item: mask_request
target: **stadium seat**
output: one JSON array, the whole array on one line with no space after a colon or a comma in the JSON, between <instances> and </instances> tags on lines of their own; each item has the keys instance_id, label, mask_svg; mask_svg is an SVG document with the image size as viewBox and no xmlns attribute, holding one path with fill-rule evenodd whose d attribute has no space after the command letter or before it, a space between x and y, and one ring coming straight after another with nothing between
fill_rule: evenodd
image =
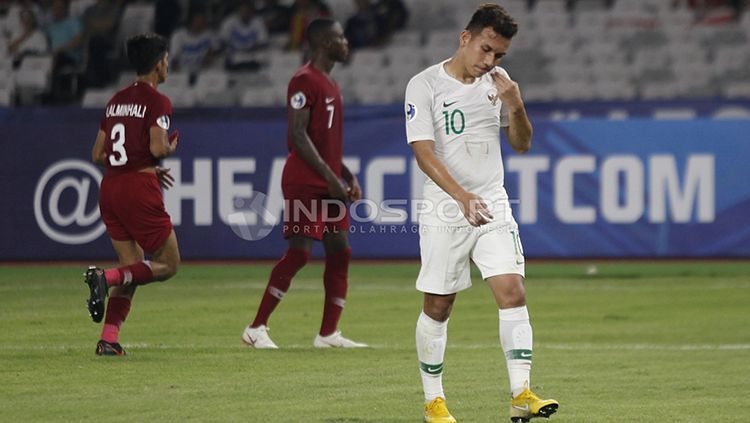
<instances>
[{"instance_id":1,"label":"stadium seat","mask_svg":"<svg viewBox=\"0 0 750 423\"><path fill-rule=\"evenodd\" d=\"M658 81L652 82L650 81L643 84L640 89L640 97L645 100L663 100L675 98L682 94L679 84L675 81Z\"/></svg>"},{"instance_id":2,"label":"stadium seat","mask_svg":"<svg viewBox=\"0 0 750 423\"><path fill-rule=\"evenodd\" d=\"M553 16L557 16L566 15L566 0L547 0L543 1L536 1L531 11L533 15L540 16L544 15Z\"/></svg>"},{"instance_id":3,"label":"stadium seat","mask_svg":"<svg viewBox=\"0 0 750 423\"><path fill-rule=\"evenodd\" d=\"M89 89L85 92L83 97L81 106L84 108L95 108L97 109L105 107L107 103L114 94L117 88L103 88L101 89Z\"/></svg>"},{"instance_id":4,"label":"stadium seat","mask_svg":"<svg viewBox=\"0 0 750 423\"><path fill-rule=\"evenodd\" d=\"M750 65L750 52L746 46L725 46L717 48L714 52L713 64L717 76L721 76L730 71L744 68Z\"/></svg>"},{"instance_id":5,"label":"stadium seat","mask_svg":"<svg viewBox=\"0 0 750 423\"><path fill-rule=\"evenodd\" d=\"M327 4L331 10L331 13L334 19L338 20L343 25L346 23L347 19L353 15L356 11L356 6L353 0L327 0Z\"/></svg>"},{"instance_id":6,"label":"stadium seat","mask_svg":"<svg viewBox=\"0 0 750 423\"><path fill-rule=\"evenodd\" d=\"M590 81L578 80L556 80L554 88L555 97L560 100L567 101L583 101L592 100L595 96L592 83Z\"/></svg>"},{"instance_id":7,"label":"stadium seat","mask_svg":"<svg viewBox=\"0 0 750 423\"><path fill-rule=\"evenodd\" d=\"M743 82L732 82L725 84L722 88L722 92L725 97L732 99L750 99L750 81L745 81Z\"/></svg>"},{"instance_id":8,"label":"stadium seat","mask_svg":"<svg viewBox=\"0 0 750 423\"><path fill-rule=\"evenodd\" d=\"M194 87L197 103L202 106L230 106L235 104L234 91L229 89L229 78L227 73L222 70L205 71L199 74Z\"/></svg>"},{"instance_id":9,"label":"stadium seat","mask_svg":"<svg viewBox=\"0 0 750 423\"><path fill-rule=\"evenodd\" d=\"M600 77L593 83L592 88L596 99L603 100L633 100L637 95L635 87L628 79L612 79L604 77Z\"/></svg>"},{"instance_id":10,"label":"stadium seat","mask_svg":"<svg viewBox=\"0 0 750 423\"><path fill-rule=\"evenodd\" d=\"M196 95L194 90L188 87L168 86L160 86L160 91L170 99L174 108L185 108L194 107L196 104Z\"/></svg>"},{"instance_id":11,"label":"stadium seat","mask_svg":"<svg viewBox=\"0 0 750 423\"><path fill-rule=\"evenodd\" d=\"M134 72L130 72L127 71L120 73L116 85L118 88L122 88L131 84L136 80L137 76ZM172 79L172 74L169 74L168 80Z\"/></svg>"},{"instance_id":12,"label":"stadium seat","mask_svg":"<svg viewBox=\"0 0 750 423\"><path fill-rule=\"evenodd\" d=\"M390 46L403 47L409 47L416 48L424 44L425 35L422 31L414 30L402 30L394 33L391 39Z\"/></svg>"},{"instance_id":13,"label":"stadium seat","mask_svg":"<svg viewBox=\"0 0 750 423\"><path fill-rule=\"evenodd\" d=\"M430 63L426 61L421 49L417 48L398 46L392 46L385 49L385 54L390 67L395 67L399 69L405 69L412 70L416 68L423 68Z\"/></svg>"},{"instance_id":14,"label":"stadium seat","mask_svg":"<svg viewBox=\"0 0 750 423\"><path fill-rule=\"evenodd\" d=\"M131 37L138 34L153 32L155 13L155 5L151 2L147 2L137 3L130 3L125 6L121 16L117 34L119 45L123 45L126 40Z\"/></svg>"},{"instance_id":15,"label":"stadium seat","mask_svg":"<svg viewBox=\"0 0 750 423\"><path fill-rule=\"evenodd\" d=\"M286 93L285 91L280 91L278 87L272 86L266 86L264 87L255 87L244 91L240 100L240 105L243 107L270 107L283 106L285 102L284 100Z\"/></svg>"},{"instance_id":16,"label":"stadium seat","mask_svg":"<svg viewBox=\"0 0 750 423\"><path fill-rule=\"evenodd\" d=\"M170 72L167 79L164 83L160 85L160 89L163 88L167 88L184 89L189 87L190 76L188 73L178 72L172 73Z\"/></svg>"},{"instance_id":17,"label":"stadium seat","mask_svg":"<svg viewBox=\"0 0 750 423\"><path fill-rule=\"evenodd\" d=\"M13 92L12 87L0 87L0 106L7 107L12 106L13 104Z\"/></svg>"},{"instance_id":18,"label":"stadium seat","mask_svg":"<svg viewBox=\"0 0 750 423\"><path fill-rule=\"evenodd\" d=\"M367 48L354 51L350 58L350 66L360 69L367 68L380 68L384 66L386 62L384 53L382 49Z\"/></svg>"},{"instance_id":19,"label":"stadium seat","mask_svg":"<svg viewBox=\"0 0 750 423\"><path fill-rule=\"evenodd\" d=\"M706 63L707 57L706 51L700 44L692 42L677 43L671 42L665 48L665 52L669 58L673 66L685 66L696 63Z\"/></svg>"},{"instance_id":20,"label":"stadium seat","mask_svg":"<svg viewBox=\"0 0 750 423\"><path fill-rule=\"evenodd\" d=\"M53 60L51 56L26 56L23 60L16 74L16 84L19 90L31 90L35 92L44 92L49 89Z\"/></svg>"}]
</instances>

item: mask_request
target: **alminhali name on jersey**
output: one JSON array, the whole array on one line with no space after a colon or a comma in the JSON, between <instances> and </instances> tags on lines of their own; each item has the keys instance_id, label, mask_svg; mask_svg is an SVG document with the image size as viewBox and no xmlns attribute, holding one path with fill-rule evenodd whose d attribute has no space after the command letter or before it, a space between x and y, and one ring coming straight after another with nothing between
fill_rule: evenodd
<instances>
[{"instance_id":1,"label":"alminhali name on jersey","mask_svg":"<svg viewBox=\"0 0 750 423\"><path fill-rule=\"evenodd\" d=\"M106 117L131 117L144 118L146 111L147 107L143 105L137 104L113 104L108 106L106 110Z\"/></svg>"}]
</instances>

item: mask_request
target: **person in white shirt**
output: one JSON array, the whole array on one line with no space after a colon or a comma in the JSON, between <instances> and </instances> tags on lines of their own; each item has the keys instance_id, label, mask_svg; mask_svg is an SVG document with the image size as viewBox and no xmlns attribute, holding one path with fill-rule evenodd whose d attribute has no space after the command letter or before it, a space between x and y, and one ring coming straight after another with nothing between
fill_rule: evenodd
<instances>
[{"instance_id":1,"label":"person in white shirt","mask_svg":"<svg viewBox=\"0 0 750 423\"><path fill-rule=\"evenodd\" d=\"M12 38L9 42L7 48L8 55L12 57L14 62L19 64L25 55L42 55L48 53L48 44L45 34L38 28L35 13L30 9L23 9L20 13L21 27L21 31Z\"/></svg>"},{"instance_id":2,"label":"person in white shirt","mask_svg":"<svg viewBox=\"0 0 750 423\"><path fill-rule=\"evenodd\" d=\"M231 70L256 70L264 60L263 51L268 45L268 32L264 20L256 14L253 2L248 0L244 0L239 5L236 13L229 15L222 24L220 32L220 39L227 52L226 67Z\"/></svg>"},{"instance_id":3,"label":"person in white shirt","mask_svg":"<svg viewBox=\"0 0 750 423\"><path fill-rule=\"evenodd\" d=\"M170 50L171 64L176 71L195 74L203 68L210 65L217 47L217 42L214 35L207 25L206 21L206 17L203 11L196 10L188 17L188 25L174 32L170 41Z\"/></svg>"},{"instance_id":4,"label":"person in white shirt","mask_svg":"<svg viewBox=\"0 0 750 423\"><path fill-rule=\"evenodd\" d=\"M500 145L500 128L504 132L512 148L522 154L531 148L532 130L518 86L499 65L517 31L517 24L501 6L485 3L477 9L466 28L459 36L459 46L453 57L430 67L413 77L406 88L405 103L407 140L414 152L419 167L426 175L420 217L420 245L422 266L416 283L417 289L424 293L423 309L417 321L416 342L425 399L424 422L456 422L446 406L442 383L443 364L447 338L447 323L457 293L470 287L470 259L475 262L494 295L499 311L499 335L508 370L511 392L510 418L514 422L527 422L534 417L547 417L557 411L558 401L541 399L529 390L532 349L532 331L526 306L524 283L524 258L517 225L512 216L507 194L503 186L504 176Z\"/></svg>"}]
</instances>

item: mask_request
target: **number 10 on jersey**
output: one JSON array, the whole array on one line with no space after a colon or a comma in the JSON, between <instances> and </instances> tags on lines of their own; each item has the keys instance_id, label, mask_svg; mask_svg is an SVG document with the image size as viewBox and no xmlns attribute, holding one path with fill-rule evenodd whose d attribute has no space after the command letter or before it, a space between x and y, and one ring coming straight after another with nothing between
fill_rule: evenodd
<instances>
[{"instance_id":1,"label":"number 10 on jersey","mask_svg":"<svg viewBox=\"0 0 750 423\"><path fill-rule=\"evenodd\" d=\"M456 109L451 112L447 110L443 110L445 132L447 136L452 133L456 135L460 134L464 131L465 127L465 117L463 112L459 109ZM459 124L456 123L460 120Z\"/></svg>"}]
</instances>

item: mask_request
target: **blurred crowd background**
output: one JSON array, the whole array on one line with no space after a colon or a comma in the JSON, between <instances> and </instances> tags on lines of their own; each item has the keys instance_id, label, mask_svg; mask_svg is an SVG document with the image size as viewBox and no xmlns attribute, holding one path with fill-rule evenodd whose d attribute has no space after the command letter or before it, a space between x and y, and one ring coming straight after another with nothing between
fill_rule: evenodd
<instances>
[{"instance_id":1,"label":"blurred crowd background","mask_svg":"<svg viewBox=\"0 0 750 423\"><path fill-rule=\"evenodd\" d=\"M170 39L171 76L162 88L176 107L259 107L283 105L289 78L305 58L304 29L309 21L320 16L332 16L343 24L353 52L348 63L333 70L348 104L385 104L401 102L407 81L423 68L450 56L456 50L458 33L481 0L166 0L144 1L102 0L0 0L0 106L75 105L102 107L116 90L135 78L125 59L124 42L130 35L154 31ZM521 28L503 65L520 85L526 101L650 100L712 98L750 98L750 0L507 0L499 2L517 19Z\"/></svg>"}]
</instances>

